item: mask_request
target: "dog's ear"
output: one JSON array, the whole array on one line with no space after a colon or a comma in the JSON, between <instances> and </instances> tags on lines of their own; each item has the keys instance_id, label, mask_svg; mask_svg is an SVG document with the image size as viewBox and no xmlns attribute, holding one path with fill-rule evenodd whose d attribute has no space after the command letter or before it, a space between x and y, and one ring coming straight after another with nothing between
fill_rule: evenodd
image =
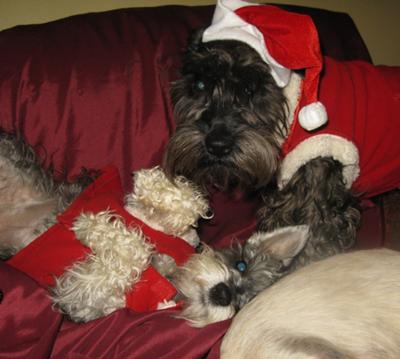
<instances>
[{"instance_id":1,"label":"dog's ear","mask_svg":"<svg viewBox=\"0 0 400 359\"><path fill-rule=\"evenodd\" d=\"M202 42L203 33L205 29L206 28L200 28L202 29L198 29L191 33L188 40L187 51L190 52L195 52L199 50L203 43Z\"/></svg>"},{"instance_id":2,"label":"dog's ear","mask_svg":"<svg viewBox=\"0 0 400 359\"><path fill-rule=\"evenodd\" d=\"M291 262L300 252L305 246L309 236L309 227L304 225L302 226L293 226L281 228L271 232L258 232L254 234L249 238L249 242L258 243L259 249L265 253L267 253L282 261L285 266L288 266Z\"/></svg>"}]
</instances>

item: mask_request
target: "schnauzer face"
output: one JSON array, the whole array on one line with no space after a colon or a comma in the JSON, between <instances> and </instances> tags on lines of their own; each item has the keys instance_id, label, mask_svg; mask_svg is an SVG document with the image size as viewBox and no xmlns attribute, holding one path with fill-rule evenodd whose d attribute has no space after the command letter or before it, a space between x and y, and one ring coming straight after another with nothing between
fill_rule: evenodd
<instances>
[{"instance_id":1,"label":"schnauzer face","mask_svg":"<svg viewBox=\"0 0 400 359\"><path fill-rule=\"evenodd\" d=\"M166 170L171 178L177 175L182 175L205 187L213 186L221 190L231 190L237 187L243 190L250 189L257 189L268 184L277 168L279 153L279 144L286 132L285 120L286 104L284 95L271 76L269 67L251 47L238 41L217 41L201 43L201 32L199 32L189 47L182 67L182 78L173 84L172 91L177 126L176 133L171 139L167 148L165 163Z\"/></svg>"},{"instance_id":2,"label":"schnauzer face","mask_svg":"<svg viewBox=\"0 0 400 359\"><path fill-rule=\"evenodd\" d=\"M290 271L290 264L292 260L304 247L308 237L308 226L284 227L271 233L260 232L255 234L248 239L244 245L237 243L230 248L215 250L206 246L201 253L193 255L183 267L178 268L172 279L178 291L178 299L184 299L184 307L179 316L189 321L193 326L201 327L211 323L231 318L235 313L260 292L271 285Z\"/></svg>"}]
</instances>

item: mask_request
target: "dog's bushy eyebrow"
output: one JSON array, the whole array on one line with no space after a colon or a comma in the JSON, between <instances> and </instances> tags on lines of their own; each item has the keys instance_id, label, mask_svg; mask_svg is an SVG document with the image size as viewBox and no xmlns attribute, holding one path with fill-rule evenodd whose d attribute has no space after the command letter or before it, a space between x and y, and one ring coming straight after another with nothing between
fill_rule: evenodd
<instances>
[{"instance_id":1,"label":"dog's bushy eyebrow","mask_svg":"<svg viewBox=\"0 0 400 359\"><path fill-rule=\"evenodd\" d=\"M246 67L234 66L231 71L235 78L238 79L242 86L252 87L250 88L254 89L258 88L261 84L262 82L261 78L267 74L261 73L259 72L261 71L255 71L254 68L249 67L249 68Z\"/></svg>"},{"instance_id":2,"label":"dog's bushy eyebrow","mask_svg":"<svg viewBox=\"0 0 400 359\"><path fill-rule=\"evenodd\" d=\"M225 78L225 77L230 76L231 72L229 68L226 64L210 61L211 62L206 64L200 63L197 67L192 64L185 66L182 71L182 75L188 77L188 80L194 81L203 80L210 84L210 83L214 84L218 81Z\"/></svg>"},{"instance_id":3,"label":"dog's bushy eyebrow","mask_svg":"<svg viewBox=\"0 0 400 359\"><path fill-rule=\"evenodd\" d=\"M200 47L203 45L202 40L202 36L205 29L206 28L201 28L195 30L190 33L187 42L187 50L186 48L187 53L199 51Z\"/></svg>"}]
</instances>

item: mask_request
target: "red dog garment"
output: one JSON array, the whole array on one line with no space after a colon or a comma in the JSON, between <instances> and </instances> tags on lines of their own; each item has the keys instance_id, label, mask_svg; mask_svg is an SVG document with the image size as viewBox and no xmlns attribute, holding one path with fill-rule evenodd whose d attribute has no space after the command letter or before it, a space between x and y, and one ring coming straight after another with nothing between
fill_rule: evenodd
<instances>
[{"instance_id":1,"label":"red dog garment","mask_svg":"<svg viewBox=\"0 0 400 359\"><path fill-rule=\"evenodd\" d=\"M340 62L325 57L324 68L320 81L319 99L325 105L328 115L328 123L321 128L311 132L304 130L300 125L296 116L287 139L283 147L284 157L281 169L281 185L285 184L299 167L308 161L319 156L332 156L344 164L344 176L348 186L352 186L355 192L365 197L370 197L400 187L400 142L398 136L400 132L400 67L374 66L362 61Z\"/></svg>"}]
</instances>

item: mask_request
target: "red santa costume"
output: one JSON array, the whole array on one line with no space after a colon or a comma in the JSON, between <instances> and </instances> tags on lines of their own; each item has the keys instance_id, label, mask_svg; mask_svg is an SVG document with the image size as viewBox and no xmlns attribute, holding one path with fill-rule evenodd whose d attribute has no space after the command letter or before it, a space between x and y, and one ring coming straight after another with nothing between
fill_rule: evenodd
<instances>
[{"instance_id":1,"label":"red santa costume","mask_svg":"<svg viewBox=\"0 0 400 359\"><path fill-rule=\"evenodd\" d=\"M330 156L344 164L343 174L346 185L356 193L368 198L400 186L400 142L397 137L400 129L400 67L376 66L360 61L342 62L322 57L316 28L309 16L291 13L276 7L267 5L257 5L238 0L219 0L214 15L212 25L204 31L203 42L218 40L236 40L244 42L256 50L264 61L270 66L272 75L278 86L288 89L298 76L291 70L305 70L305 74L295 91L290 94L289 103L294 104L289 119L289 130L286 138L282 143L282 160L279 176L279 184L282 188L290 179L300 166L317 157Z\"/></svg>"},{"instance_id":2,"label":"red santa costume","mask_svg":"<svg viewBox=\"0 0 400 359\"><path fill-rule=\"evenodd\" d=\"M153 244L158 253L163 253L172 257L178 265L183 264L194 252L194 248L182 239L164 233L154 229L129 213L124 207L124 194L118 171L115 167L110 166L103 169L101 175L88 187L84 190L65 212L56 217L58 222L9 260L8 264L27 274L38 282L42 287L55 286L55 277L59 277L64 273L65 269L72 266L75 262L84 260L87 255L91 250L76 239L74 231L71 229L76 218L83 212L98 213L105 210L110 211L124 220L126 226L140 228L148 241ZM174 286L150 265L141 275L140 281L133 286L125 295L126 307L139 312L156 310L159 303L172 300L176 293Z\"/></svg>"}]
</instances>

